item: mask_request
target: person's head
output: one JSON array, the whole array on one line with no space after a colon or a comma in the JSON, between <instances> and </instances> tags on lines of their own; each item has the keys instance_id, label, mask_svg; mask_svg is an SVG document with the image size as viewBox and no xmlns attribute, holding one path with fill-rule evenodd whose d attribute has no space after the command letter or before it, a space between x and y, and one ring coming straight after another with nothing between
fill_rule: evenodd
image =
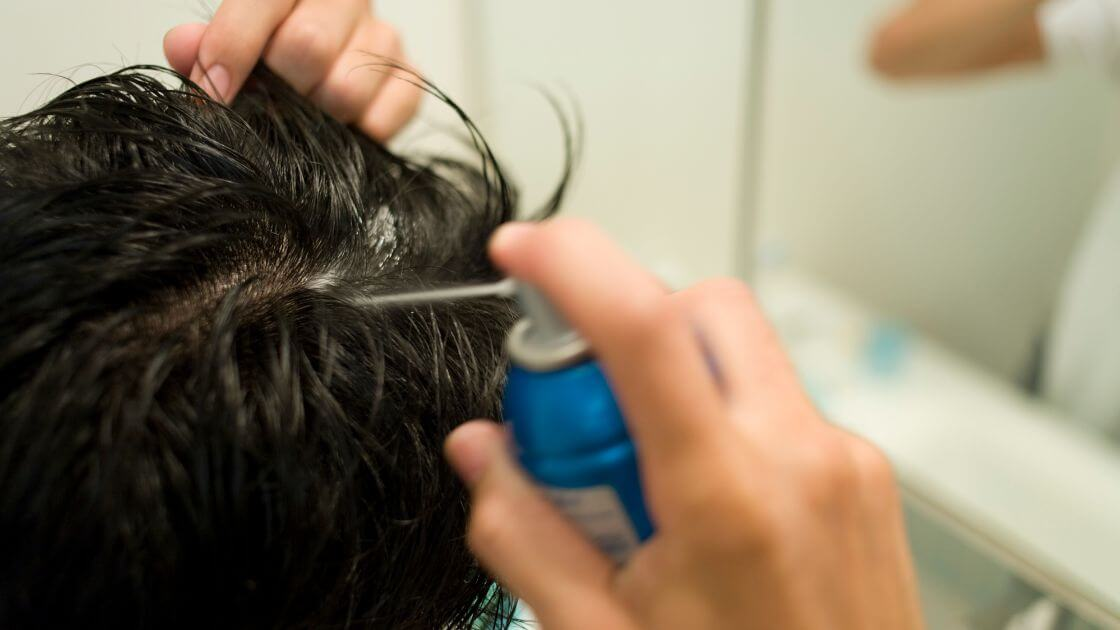
<instances>
[{"instance_id":1,"label":"person's head","mask_svg":"<svg viewBox=\"0 0 1120 630\"><path fill-rule=\"evenodd\" d=\"M494 299L421 307L376 309L357 305L368 294L494 279L484 248L493 229L513 216L514 198L487 149L480 169L446 160L409 161L325 116L266 71L258 70L231 109L208 101L195 86L169 87L148 69L129 69L79 84L38 110L0 122L0 626L213 627L470 627L473 620L505 612L509 603L472 559L463 541L467 509L465 492L441 456L441 442L453 426L473 417L498 417L504 373L502 341L513 316L509 303Z\"/></svg>"}]
</instances>

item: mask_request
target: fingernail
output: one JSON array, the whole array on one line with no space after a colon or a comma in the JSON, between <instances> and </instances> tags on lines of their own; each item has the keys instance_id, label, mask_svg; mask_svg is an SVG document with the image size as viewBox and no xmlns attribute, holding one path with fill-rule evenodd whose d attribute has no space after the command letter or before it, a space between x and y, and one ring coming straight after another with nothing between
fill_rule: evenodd
<instances>
[{"instance_id":1,"label":"fingernail","mask_svg":"<svg viewBox=\"0 0 1120 630\"><path fill-rule=\"evenodd\" d=\"M221 64L216 64L204 71L197 64L192 71L191 80L202 87L206 93L214 99L224 103L230 86L230 76L228 71Z\"/></svg>"},{"instance_id":2,"label":"fingernail","mask_svg":"<svg viewBox=\"0 0 1120 630\"><path fill-rule=\"evenodd\" d=\"M535 224L524 222L510 222L499 226L492 236L490 244L492 249L499 250L508 248L531 232L536 228Z\"/></svg>"},{"instance_id":3,"label":"fingernail","mask_svg":"<svg viewBox=\"0 0 1120 630\"><path fill-rule=\"evenodd\" d=\"M449 461L457 473L468 487L474 487L489 466L493 457L493 430L483 421L473 421L462 425L451 432L445 443L445 451Z\"/></svg>"}]
</instances>

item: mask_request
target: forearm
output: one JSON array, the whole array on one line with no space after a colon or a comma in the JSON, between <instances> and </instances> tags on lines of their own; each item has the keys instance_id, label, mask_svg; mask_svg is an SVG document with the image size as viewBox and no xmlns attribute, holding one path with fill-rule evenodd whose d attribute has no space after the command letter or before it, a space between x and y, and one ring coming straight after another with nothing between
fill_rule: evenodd
<instances>
[{"instance_id":1,"label":"forearm","mask_svg":"<svg viewBox=\"0 0 1120 630\"><path fill-rule=\"evenodd\" d=\"M880 28L873 42L872 64L880 73L895 78L962 74L1019 63L1041 60L1045 54L1037 17L1039 5L1045 0L921 0L890 19Z\"/></svg>"}]
</instances>

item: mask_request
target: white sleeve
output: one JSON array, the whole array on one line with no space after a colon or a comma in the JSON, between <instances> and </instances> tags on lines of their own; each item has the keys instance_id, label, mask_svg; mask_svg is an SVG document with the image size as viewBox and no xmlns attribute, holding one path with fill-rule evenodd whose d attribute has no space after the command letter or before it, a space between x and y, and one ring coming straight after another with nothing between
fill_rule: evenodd
<instances>
[{"instance_id":1,"label":"white sleeve","mask_svg":"<svg viewBox=\"0 0 1120 630\"><path fill-rule=\"evenodd\" d=\"M1120 80L1120 0L1051 0L1040 8L1039 19L1044 44L1048 57L1057 63L1074 62L1086 63L1100 67Z\"/></svg>"}]
</instances>

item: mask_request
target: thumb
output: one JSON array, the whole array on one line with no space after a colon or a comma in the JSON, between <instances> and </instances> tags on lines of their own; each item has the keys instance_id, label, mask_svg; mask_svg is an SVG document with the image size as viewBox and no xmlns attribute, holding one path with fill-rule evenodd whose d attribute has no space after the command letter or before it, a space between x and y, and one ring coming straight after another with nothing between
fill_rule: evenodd
<instances>
[{"instance_id":1,"label":"thumb","mask_svg":"<svg viewBox=\"0 0 1120 630\"><path fill-rule=\"evenodd\" d=\"M581 628L593 619L595 627L610 628L628 627L623 611L614 603L610 590L614 569L612 563L586 540L541 494L524 475L510 455L507 435L498 425L487 421L471 421L457 428L446 440L445 450L449 460L471 490L472 509L467 539L471 548L485 567L503 584L528 603L544 626L554 629Z\"/></svg>"},{"instance_id":2,"label":"thumb","mask_svg":"<svg viewBox=\"0 0 1120 630\"><path fill-rule=\"evenodd\" d=\"M205 23L193 23L180 25L172 29L165 35L163 43L164 53L170 66L181 75L189 76L194 65L197 60L201 42L207 27Z\"/></svg>"}]
</instances>

